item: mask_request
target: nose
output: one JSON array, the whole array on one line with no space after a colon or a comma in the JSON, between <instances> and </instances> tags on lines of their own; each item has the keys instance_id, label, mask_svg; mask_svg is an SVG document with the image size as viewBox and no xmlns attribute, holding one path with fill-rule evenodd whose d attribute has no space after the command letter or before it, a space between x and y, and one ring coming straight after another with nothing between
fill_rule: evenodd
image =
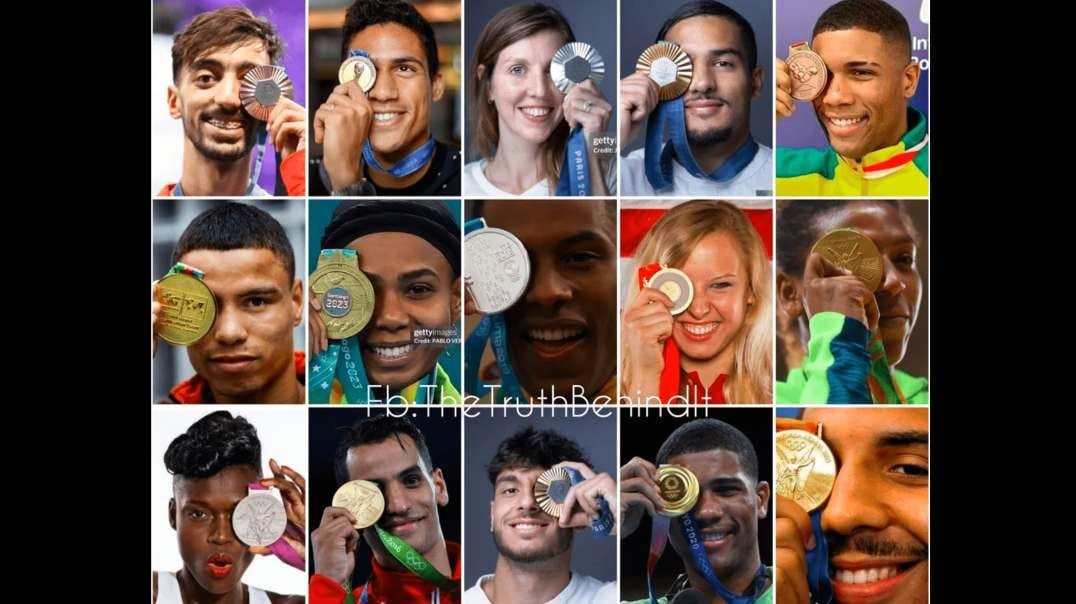
<instances>
[{"instance_id":1,"label":"nose","mask_svg":"<svg viewBox=\"0 0 1076 604\"><path fill-rule=\"evenodd\" d=\"M533 70L529 81L531 93L531 96L539 98L545 98L553 87L553 81L548 68L544 70Z\"/></svg>"},{"instance_id":2,"label":"nose","mask_svg":"<svg viewBox=\"0 0 1076 604\"><path fill-rule=\"evenodd\" d=\"M228 111L238 111L241 104L239 96L240 80L237 74L230 72L224 75L218 83L214 91L214 103Z\"/></svg>"},{"instance_id":3,"label":"nose","mask_svg":"<svg viewBox=\"0 0 1076 604\"><path fill-rule=\"evenodd\" d=\"M380 101L390 101L398 98L398 89L392 69L392 65L377 65L377 75L373 86L368 93L368 98Z\"/></svg>"},{"instance_id":4,"label":"nose","mask_svg":"<svg viewBox=\"0 0 1076 604\"><path fill-rule=\"evenodd\" d=\"M701 57L693 61L693 68L692 79L690 85L690 92L697 94L704 95L713 92L716 86L716 80L713 76L707 57Z\"/></svg>"},{"instance_id":5,"label":"nose","mask_svg":"<svg viewBox=\"0 0 1076 604\"><path fill-rule=\"evenodd\" d=\"M710 490L705 489L700 491L698 499L692 513L700 525L719 522L725 515L722 499L717 494Z\"/></svg>"},{"instance_id":6,"label":"nose","mask_svg":"<svg viewBox=\"0 0 1076 604\"><path fill-rule=\"evenodd\" d=\"M906 286L898 269L889 257L883 255L883 277L879 289L892 295L898 295L903 292Z\"/></svg>"},{"instance_id":7,"label":"nose","mask_svg":"<svg viewBox=\"0 0 1076 604\"><path fill-rule=\"evenodd\" d=\"M395 481L390 481L383 487L383 491L386 501L385 508L387 513L394 515L406 516L412 506L402 485Z\"/></svg>"},{"instance_id":8,"label":"nose","mask_svg":"<svg viewBox=\"0 0 1076 604\"><path fill-rule=\"evenodd\" d=\"M208 541L215 545L223 545L229 543L233 540L234 536L231 524L231 518L230 514L218 514L214 520Z\"/></svg>"},{"instance_id":9,"label":"nose","mask_svg":"<svg viewBox=\"0 0 1076 604\"><path fill-rule=\"evenodd\" d=\"M214 337L217 342L223 345L232 346L244 342L248 336L245 326L243 314L231 305L223 304L218 299L218 313L214 327Z\"/></svg>"},{"instance_id":10,"label":"nose","mask_svg":"<svg viewBox=\"0 0 1076 604\"><path fill-rule=\"evenodd\" d=\"M517 508L522 511L536 511L540 509L534 497L533 490L533 484L527 484L525 483L521 485L519 496L517 498Z\"/></svg>"},{"instance_id":11,"label":"nose","mask_svg":"<svg viewBox=\"0 0 1076 604\"><path fill-rule=\"evenodd\" d=\"M552 262L536 262L534 266L536 270L533 275L531 285L526 295L526 302L550 308L554 308L564 304L572 299L572 289L571 282L565 278Z\"/></svg>"},{"instance_id":12,"label":"nose","mask_svg":"<svg viewBox=\"0 0 1076 604\"><path fill-rule=\"evenodd\" d=\"M829 106L838 106L852 104L853 101L848 84L841 76L831 73L825 89L821 97L823 104Z\"/></svg>"},{"instance_id":13,"label":"nose","mask_svg":"<svg viewBox=\"0 0 1076 604\"><path fill-rule=\"evenodd\" d=\"M821 521L824 531L848 535L861 528L867 528L879 530L886 527L889 523L888 506L876 496L882 490L875 482L870 473L856 464L845 464L838 469L833 488L822 512Z\"/></svg>"},{"instance_id":14,"label":"nose","mask_svg":"<svg viewBox=\"0 0 1076 604\"><path fill-rule=\"evenodd\" d=\"M404 302L398 292L387 287L385 290L377 292L377 302L375 312L375 325L378 329L394 332L407 327L409 323L409 316Z\"/></svg>"},{"instance_id":15,"label":"nose","mask_svg":"<svg viewBox=\"0 0 1076 604\"><path fill-rule=\"evenodd\" d=\"M694 284L694 295L690 304L687 310L688 315L693 318L701 320L707 317L710 313L712 307L704 294L705 289L704 285Z\"/></svg>"}]
</instances>

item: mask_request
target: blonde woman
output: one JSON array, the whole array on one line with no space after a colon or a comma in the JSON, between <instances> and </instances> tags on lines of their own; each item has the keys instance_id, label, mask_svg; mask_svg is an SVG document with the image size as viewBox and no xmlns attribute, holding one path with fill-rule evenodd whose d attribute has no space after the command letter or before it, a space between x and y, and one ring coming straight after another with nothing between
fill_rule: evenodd
<instances>
[{"instance_id":1,"label":"blonde woman","mask_svg":"<svg viewBox=\"0 0 1076 604\"><path fill-rule=\"evenodd\" d=\"M504 197L517 195L547 197L555 193L565 157L566 145L571 128L581 127L589 150L593 136L605 132L613 108L591 79L562 93L555 85L549 73L553 55L565 43L576 41L570 25L558 10L542 4L520 4L503 9L492 18L481 33L474 52L472 86L477 114L475 129L476 149L484 158L467 164L464 169L464 191L469 195ZM594 153L588 153L591 196L615 195L615 168L610 161L599 161Z\"/></svg>"},{"instance_id":2,"label":"blonde woman","mask_svg":"<svg viewBox=\"0 0 1076 604\"><path fill-rule=\"evenodd\" d=\"M673 391L690 402L729 403L772 403L772 300L771 269L760 237L741 209L725 201L688 201L668 210L645 235L636 252L631 288L623 315L621 394L636 402L669 402L668 396L661 396L662 384L673 384ZM655 288L640 287L636 276L654 263L684 271L695 289L692 301L684 311L674 316L670 297ZM666 361L678 359L678 367L666 367ZM665 350L669 340L675 350Z\"/></svg>"}]
</instances>

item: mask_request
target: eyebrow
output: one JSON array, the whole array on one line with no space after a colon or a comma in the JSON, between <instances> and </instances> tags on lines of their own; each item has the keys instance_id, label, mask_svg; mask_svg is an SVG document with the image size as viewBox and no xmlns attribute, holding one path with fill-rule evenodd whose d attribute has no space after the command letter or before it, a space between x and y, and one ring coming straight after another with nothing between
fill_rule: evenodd
<instances>
[{"instance_id":1,"label":"eyebrow","mask_svg":"<svg viewBox=\"0 0 1076 604\"><path fill-rule=\"evenodd\" d=\"M399 472L397 475L398 478L402 478L414 472L422 473L422 468L417 464L415 464Z\"/></svg>"},{"instance_id":2,"label":"eyebrow","mask_svg":"<svg viewBox=\"0 0 1076 604\"><path fill-rule=\"evenodd\" d=\"M202 58L193 61L190 68L192 72L202 69L219 70L224 70L224 65L220 61L210 58ZM258 66L258 64L249 61L245 61L238 65L239 71L245 71Z\"/></svg>"},{"instance_id":3,"label":"eyebrow","mask_svg":"<svg viewBox=\"0 0 1076 604\"><path fill-rule=\"evenodd\" d=\"M864 61L849 61L844 64L844 68L868 67L872 67L881 68L882 65L876 62L872 61Z\"/></svg>"},{"instance_id":4,"label":"eyebrow","mask_svg":"<svg viewBox=\"0 0 1076 604\"><path fill-rule=\"evenodd\" d=\"M739 478L733 477L718 477L708 481L706 484L708 488L717 489L733 487L738 488L746 488L745 482Z\"/></svg>"},{"instance_id":5,"label":"eyebrow","mask_svg":"<svg viewBox=\"0 0 1076 604\"><path fill-rule=\"evenodd\" d=\"M578 244L594 242L599 243L606 243L608 238L594 231L585 231L570 236L560 241L558 246L566 247Z\"/></svg>"},{"instance_id":6,"label":"eyebrow","mask_svg":"<svg viewBox=\"0 0 1076 604\"><path fill-rule=\"evenodd\" d=\"M239 297L262 296L279 295L279 288L268 286L264 287L258 287L244 291L239 294Z\"/></svg>"},{"instance_id":7,"label":"eyebrow","mask_svg":"<svg viewBox=\"0 0 1076 604\"><path fill-rule=\"evenodd\" d=\"M436 279L438 275L433 269L427 268L418 269L406 272L398 276L397 281L403 283L413 281L426 276L432 277Z\"/></svg>"},{"instance_id":8,"label":"eyebrow","mask_svg":"<svg viewBox=\"0 0 1076 604\"><path fill-rule=\"evenodd\" d=\"M738 49L732 48L721 48L717 49L710 50L708 54L710 58L716 58L723 55L730 54L735 56L743 60L743 55Z\"/></svg>"},{"instance_id":9,"label":"eyebrow","mask_svg":"<svg viewBox=\"0 0 1076 604\"><path fill-rule=\"evenodd\" d=\"M928 431L908 430L906 431L897 431L884 433L878 436L875 440L875 446L878 448L889 448L913 445L928 445Z\"/></svg>"},{"instance_id":10,"label":"eyebrow","mask_svg":"<svg viewBox=\"0 0 1076 604\"><path fill-rule=\"evenodd\" d=\"M507 475L503 475L498 477L495 482L495 485L505 482L518 483L519 481L517 477L513 474L509 474Z\"/></svg>"}]
</instances>

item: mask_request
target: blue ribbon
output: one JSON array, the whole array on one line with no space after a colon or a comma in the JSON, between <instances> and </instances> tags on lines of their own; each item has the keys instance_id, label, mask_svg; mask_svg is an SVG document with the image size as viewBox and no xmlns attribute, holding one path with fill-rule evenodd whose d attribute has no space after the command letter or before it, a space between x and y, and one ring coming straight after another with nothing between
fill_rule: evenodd
<instances>
[{"instance_id":1,"label":"blue ribbon","mask_svg":"<svg viewBox=\"0 0 1076 604\"><path fill-rule=\"evenodd\" d=\"M613 523L612 516L607 502L604 497L599 495L596 499L596 503L599 508L599 513L597 517L592 520L590 526L592 531L599 536L606 536L610 534L612 529ZM560 466L566 471L573 486L583 481L584 479L582 474L573 468L566 466Z\"/></svg>"},{"instance_id":2,"label":"blue ribbon","mask_svg":"<svg viewBox=\"0 0 1076 604\"><path fill-rule=\"evenodd\" d=\"M586 139L582 127L577 126L568 137L565 157L556 191L556 196L587 196L591 195L589 161L586 146Z\"/></svg>"},{"instance_id":3,"label":"blue ribbon","mask_svg":"<svg viewBox=\"0 0 1076 604\"><path fill-rule=\"evenodd\" d=\"M808 586L812 597L812 604L831 604L833 597L833 592L828 567L828 545L820 523L821 509L809 513L816 544L815 549L806 552Z\"/></svg>"},{"instance_id":4,"label":"blue ribbon","mask_svg":"<svg viewBox=\"0 0 1076 604\"><path fill-rule=\"evenodd\" d=\"M645 172L648 181L655 191L672 186L672 161L674 157L689 173L698 178L703 178L716 182L727 182L736 177L754 158L758 149L758 144L749 136L746 142L723 163L710 173L704 172L694 158L687 140L683 96L660 103L648 119L644 157ZM669 142L663 146L663 136L667 125L669 129Z\"/></svg>"},{"instance_id":5,"label":"blue ribbon","mask_svg":"<svg viewBox=\"0 0 1076 604\"><path fill-rule=\"evenodd\" d=\"M310 403L329 403L334 377L341 381L348 403L368 403L370 397L369 382L358 344L358 336L354 336L341 340L331 340L328 349L315 356L313 364L310 369ZM415 404L431 404L430 388L424 387L436 383L436 364L432 371L419 380ZM379 402L387 404L387 399Z\"/></svg>"},{"instance_id":6,"label":"blue ribbon","mask_svg":"<svg viewBox=\"0 0 1076 604\"><path fill-rule=\"evenodd\" d=\"M246 191L243 196L248 196L252 194L257 184L257 180L260 176L268 134L265 122L259 122L257 126L258 130L255 151L255 157L252 171ZM182 190L180 182L177 182L171 195L177 197L186 195Z\"/></svg>"},{"instance_id":7,"label":"blue ribbon","mask_svg":"<svg viewBox=\"0 0 1076 604\"><path fill-rule=\"evenodd\" d=\"M363 150L363 159L371 169L387 173L396 178L401 178L414 173L427 163L434 154L436 147L436 141L431 136L425 144L406 156L390 168L385 168L376 158L368 138L364 143Z\"/></svg>"}]
</instances>

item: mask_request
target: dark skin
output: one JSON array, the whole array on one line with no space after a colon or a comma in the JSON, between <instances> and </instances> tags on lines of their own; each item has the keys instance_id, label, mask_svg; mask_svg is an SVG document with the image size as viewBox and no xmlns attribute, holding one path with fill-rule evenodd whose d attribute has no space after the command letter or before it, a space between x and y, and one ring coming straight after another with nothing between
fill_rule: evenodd
<instances>
[{"instance_id":1,"label":"dark skin","mask_svg":"<svg viewBox=\"0 0 1076 604\"><path fill-rule=\"evenodd\" d=\"M255 467L244 465L229 466L206 478L177 478L174 483L174 496L169 503L169 522L176 531L184 566L176 575L185 604L242 604L249 601L249 588L239 581L255 556L269 554L268 547L247 547L235 536L231 523L235 507L248 493L248 485L253 482L281 490L289 523L297 527L301 533L305 523L305 507L303 503L305 480L296 472L271 460L270 465L275 477L260 479ZM298 595L284 595L267 592L273 604L305 603L305 597ZM305 548L298 542L287 538L300 555L305 558ZM157 576L153 574L153 599L157 599Z\"/></svg>"},{"instance_id":2,"label":"dark skin","mask_svg":"<svg viewBox=\"0 0 1076 604\"><path fill-rule=\"evenodd\" d=\"M517 370L521 386L535 398L544 390L548 401L552 393L570 397L573 385L582 385L588 398L596 395L616 372L616 246L615 223L604 201L531 201L486 202L483 215L488 226L506 230L517 236L527 249L531 265L530 281L522 298L504 314L508 329L508 346L513 367Z\"/></svg>"}]
</instances>

